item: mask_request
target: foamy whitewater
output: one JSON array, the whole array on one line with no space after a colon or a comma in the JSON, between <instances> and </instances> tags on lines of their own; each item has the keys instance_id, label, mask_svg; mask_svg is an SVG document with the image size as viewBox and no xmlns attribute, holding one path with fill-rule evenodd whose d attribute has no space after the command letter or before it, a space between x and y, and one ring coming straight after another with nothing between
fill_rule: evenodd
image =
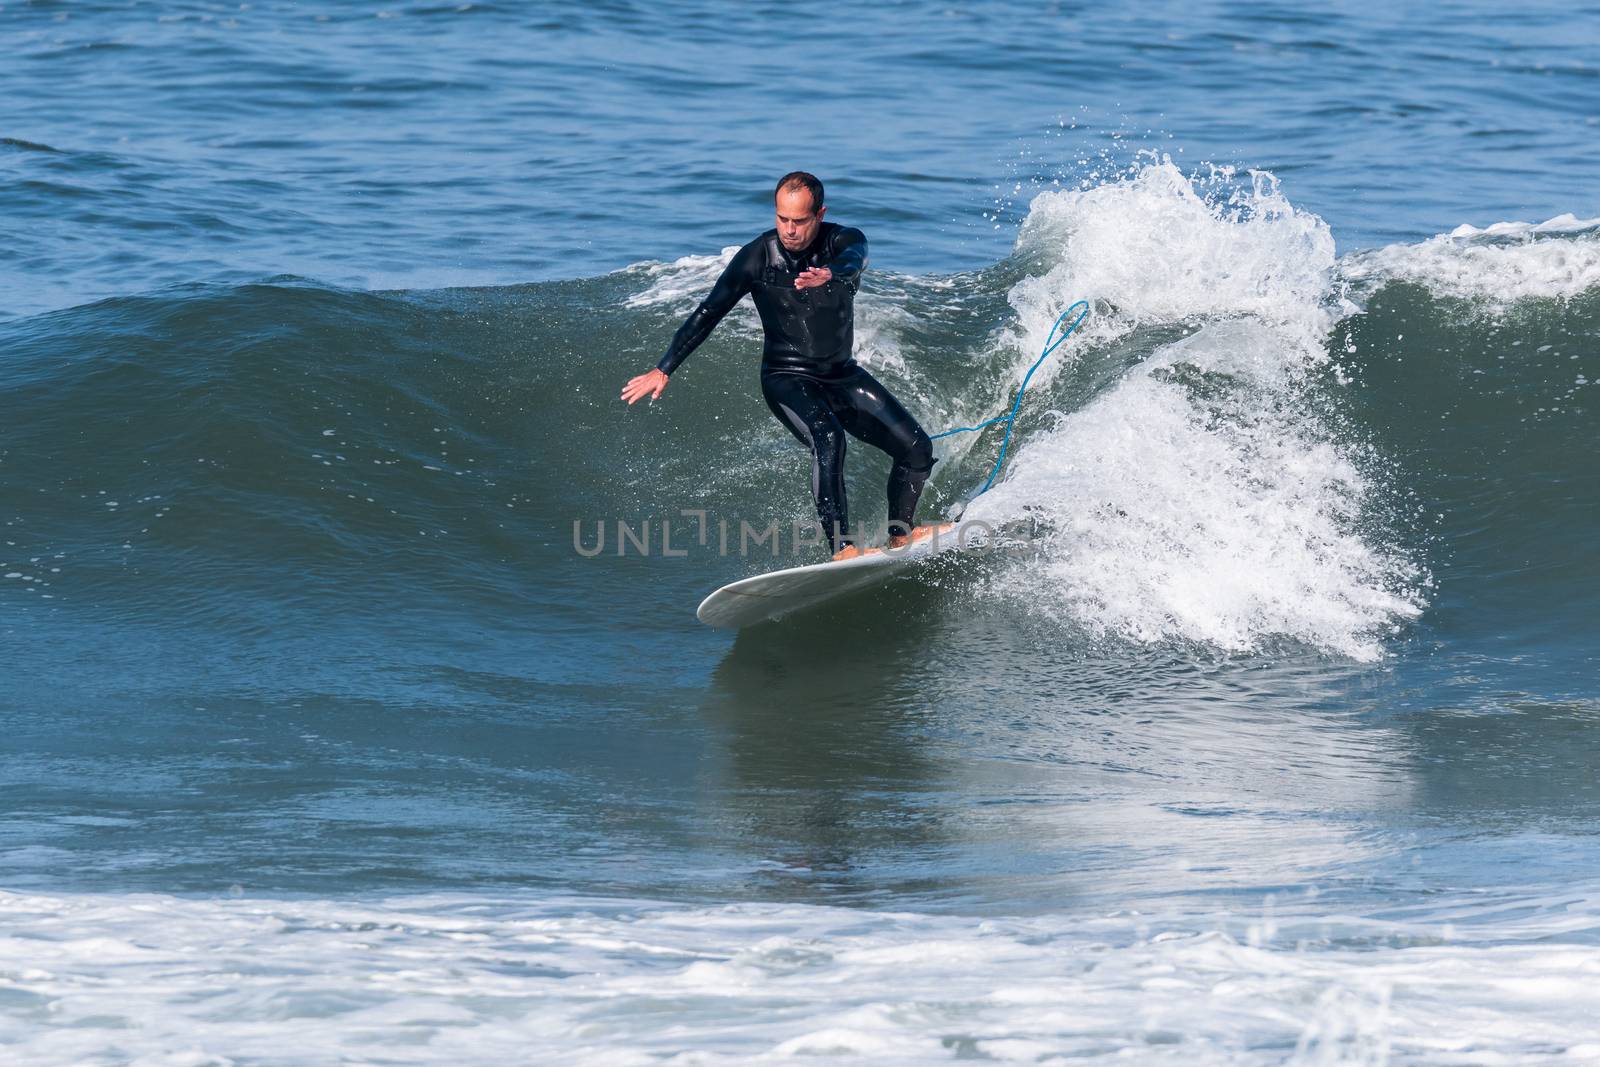
<instances>
[{"instance_id":1,"label":"foamy whitewater","mask_svg":"<svg viewBox=\"0 0 1600 1067\"><path fill-rule=\"evenodd\" d=\"M5 1035L18 1067L118 1059L161 1065L340 1062L497 1064L512 1061L588 1064L835 1062L910 1065L960 1058L1027 1063L1103 1056L1210 1064L1506 1063L1538 1058L1568 1064L1600 1061L1592 1020L1592 986L1600 977L1593 887L1579 901L1529 896L1439 903L1423 918L1330 915L1315 907L1315 892L1266 902L1260 914L1125 912L1099 916L983 919L770 904L694 909L620 900L554 899L535 905L471 897L402 898L361 906L312 901L0 896L7 923L27 923L34 936L0 940L0 963L28 983L11 987Z\"/></svg>"},{"instance_id":2,"label":"foamy whitewater","mask_svg":"<svg viewBox=\"0 0 1600 1067\"><path fill-rule=\"evenodd\" d=\"M0 1063L6 1067L1069 1062L1476 1066L1600 1064L1600 845L1600 568L1594 551L1600 483L1600 215L1591 156L1600 47L1571 5L1133 7L1081 13L1016 3L774 13L741 6L306 3L0 6L0 208L14 237L0 260ZM808 457L760 400L758 318L740 305L649 404L620 402L743 243L771 225L771 182L798 165L828 182L828 219L864 229L873 255L857 304L856 355L932 433L1003 415L1069 305L1091 312L1030 379L993 489L1004 427L944 438L918 515L983 523L979 544L812 611L733 634L698 625L693 606L720 584L810 558L695 539L695 521L787 528L814 515ZM887 458L857 442L846 458L852 518L882 522Z\"/></svg>"},{"instance_id":3,"label":"foamy whitewater","mask_svg":"<svg viewBox=\"0 0 1600 1067\"><path fill-rule=\"evenodd\" d=\"M1054 526L1041 560L1007 575L999 590L1051 615L1071 617L1093 631L1148 641L1182 639L1230 650L1250 650L1268 635L1286 635L1363 660L1381 656L1380 637L1420 611L1422 578L1415 564L1363 541L1362 519L1371 489L1351 446L1343 448L1304 395L1307 379L1329 361L1324 342L1335 318L1333 237L1321 220L1293 208L1269 174L1254 172L1251 187L1209 200L1169 160L1145 167L1127 180L1083 191L1041 194L1031 209L1018 244L1044 258L1049 268L1020 282L1007 294L1021 321L1003 340L1025 353L1041 347L1070 294L1092 293L1100 311L1076 351L1140 330L1177 327L1187 335L1161 346L1108 390L1064 417L1014 461L1008 479L963 516L999 524L1028 512Z\"/></svg>"}]
</instances>

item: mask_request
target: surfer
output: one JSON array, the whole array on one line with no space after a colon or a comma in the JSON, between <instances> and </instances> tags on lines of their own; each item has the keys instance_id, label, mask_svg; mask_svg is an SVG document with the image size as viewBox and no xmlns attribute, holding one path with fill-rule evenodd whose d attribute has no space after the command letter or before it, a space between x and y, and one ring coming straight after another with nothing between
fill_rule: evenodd
<instances>
[{"instance_id":1,"label":"surfer","mask_svg":"<svg viewBox=\"0 0 1600 1067\"><path fill-rule=\"evenodd\" d=\"M765 333L760 380L767 407L812 454L812 485L817 514L836 561L874 551L855 545L849 528L843 472L847 433L889 454L893 461L887 488L892 548L933 535L937 528L914 526L915 507L934 463L931 440L905 408L853 358L853 299L867 262L867 240L860 230L822 221L826 210L822 181L798 170L781 178L774 192L776 225L738 250L708 295L680 327L657 367L628 381L620 396L630 405L644 397L659 398L672 374L745 294L751 294Z\"/></svg>"}]
</instances>

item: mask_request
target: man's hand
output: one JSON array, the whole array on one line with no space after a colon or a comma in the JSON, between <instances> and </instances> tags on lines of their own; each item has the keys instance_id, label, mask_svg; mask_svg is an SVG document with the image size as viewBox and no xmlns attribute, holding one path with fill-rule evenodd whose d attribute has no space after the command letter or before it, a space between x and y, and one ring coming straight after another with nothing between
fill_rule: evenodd
<instances>
[{"instance_id":1,"label":"man's hand","mask_svg":"<svg viewBox=\"0 0 1600 1067\"><path fill-rule=\"evenodd\" d=\"M801 273L796 277L795 284L796 289L805 289L820 286L831 280L832 276L831 269L825 267L810 269Z\"/></svg>"},{"instance_id":2,"label":"man's hand","mask_svg":"<svg viewBox=\"0 0 1600 1067\"><path fill-rule=\"evenodd\" d=\"M668 375L658 369L653 369L648 372L630 379L622 389L621 398L631 405L636 401L648 395L652 401L659 397L666 387L669 379Z\"/></svg>"}]
</instances>

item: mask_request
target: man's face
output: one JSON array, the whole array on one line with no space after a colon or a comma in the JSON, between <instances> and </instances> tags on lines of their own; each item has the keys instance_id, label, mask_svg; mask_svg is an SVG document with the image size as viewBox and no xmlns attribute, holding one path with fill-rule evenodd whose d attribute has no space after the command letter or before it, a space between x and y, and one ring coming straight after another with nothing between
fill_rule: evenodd
<instances>
[{"instance_id":1,"label":"man's face","mask_svg":"<svg viewBox=\"0 0 1600 1067\"><path fill-rule=\"evenodd\" d=\"M814 210L810 191L804 188L786 189L777 192L776 201L776 227L781 243L791 251L803 250L815 237L827 207Z\"/></svg>"}]
</instances>

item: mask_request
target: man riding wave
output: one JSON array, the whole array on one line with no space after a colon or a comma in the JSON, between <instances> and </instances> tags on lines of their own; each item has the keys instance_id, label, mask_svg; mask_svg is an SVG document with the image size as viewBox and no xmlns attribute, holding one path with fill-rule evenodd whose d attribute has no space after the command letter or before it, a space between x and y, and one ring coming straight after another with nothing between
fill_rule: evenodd
<instances>
[{"instance_id":1,"label":"man riding wave","mask_svg":"<svg viewBox=\"0 0 1600 1067\"><path fill-rule=\"evenodd\" d=\"M680 327L656 368L629 380L620 394L630 405L643 397L658 398L678 367L746 293L752 296L764 329L761 388L770 410L812 454L812 486L818 517L836 561L876 550L855 545L849 525L843 471L847 433L889 454L893 462L887 486L891 548L932 535L936 528L914 526L915 506L934 463L931 440L905 408L853 358L853 300L867 262L867 240L860 230L822 221L826 211L822 181L807 172L784 175L774 192L777 225L738 250L708 295Z\"/></svg>"}]
</instances>

